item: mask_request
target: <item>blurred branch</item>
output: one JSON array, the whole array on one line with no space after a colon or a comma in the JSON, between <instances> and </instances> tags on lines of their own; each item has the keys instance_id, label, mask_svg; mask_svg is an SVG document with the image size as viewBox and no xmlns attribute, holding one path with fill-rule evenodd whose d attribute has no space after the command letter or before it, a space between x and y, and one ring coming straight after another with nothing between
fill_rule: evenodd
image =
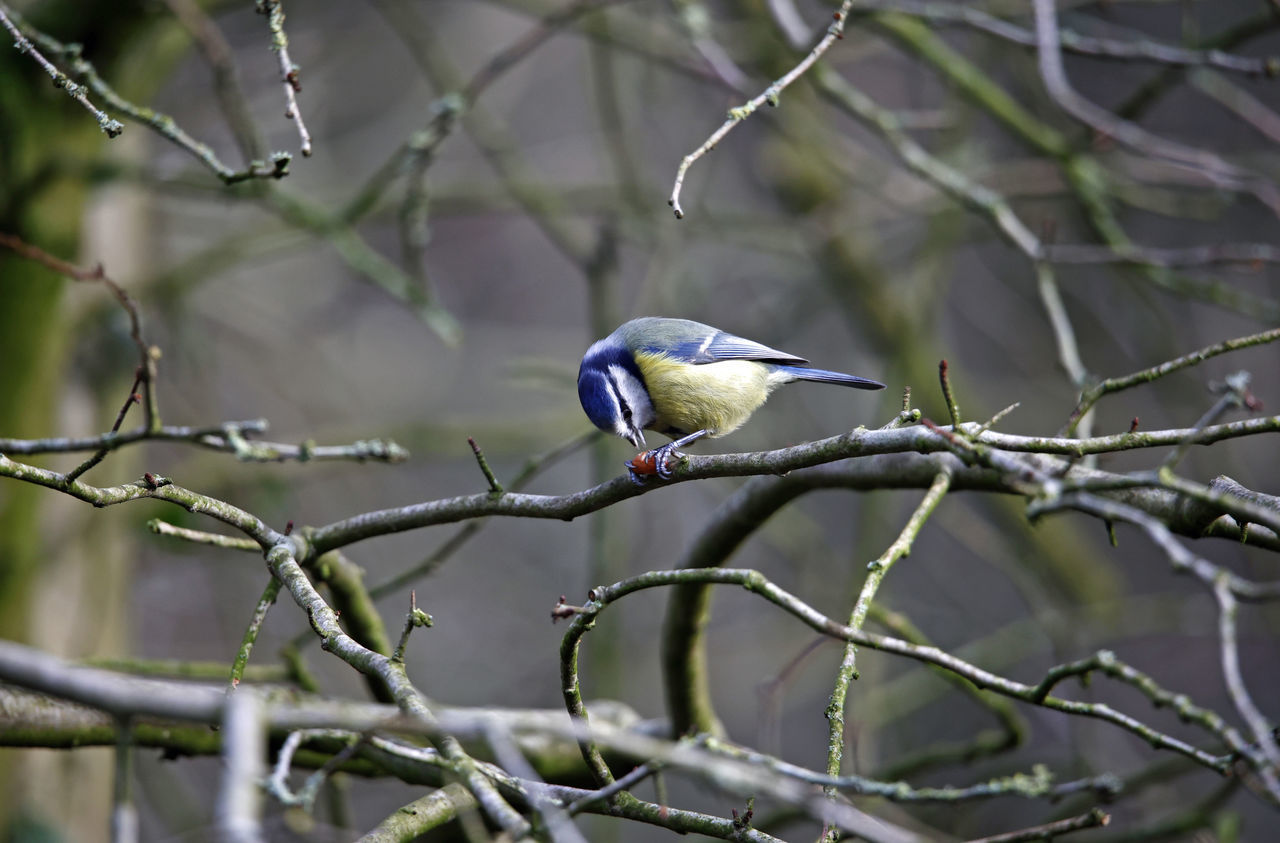
<instances>
[{"instance_id":1,"label":"blurred branch","mask_svg":"<svg viewBox=\"0 0 1280 843\"><path fill-rule=\"evenodd\" d=\"M265 774L263 762L266 752L266 726L263 702L256 691L247 689L228 696L219 726L222 738L222 770L214 813L218 839L236 843L255 843L264 839L262 829L260 782Z\"/></svg>"},{"instance_id":2,"label":"blurred branch","mask_svg":"<svg viewBox=\"0 0 1280 843\"><path fill-rule=\"evenodd\" d=\"M1280 193L1274 183L1227 162L1216 154L1159 137L1085 99L1072 88L1067 78L1061 54L1056 11L1053 0L1033 0L1040 71L1048 93L1061 108L1096 131L1148 156L1163 159L1196 172L1217 187L1251 193L1275 213L1280 214Z\"/></svg>"},{"instance_id":3,"label":"blurred branch","mask_svg":"<svg viewBox=\"0 0 1280 843\"><path fill-rule=\"evenodd\" d=\"M1142 254L1123 228L1107 193L1109 176L1095 158L1075 150L1067 137L1023 107L993 78L914 17L888 12L871 14L866 21L911 54L923 60L959 92L1029 147L1058 163L1081 208L1085 218L1107 247L1119 253ZM1280 320L1280 305L1274 299L1259 297L1218 282L1175 275L1160 266L1143 266L1145 279L1178 296L1191 296L1268 322ZM1029 256L1033 254L1024 244L1034 243L1038 251L1040 241L1015 238L1014 242ZM1003 230L1009 223L1000 222Z\"/></svg>"},{"instance_id":4,"label":"blurred branch","mask_svg":"<svg viewBox=\"0 0 1280 843\"><path fill-rule=\"evenodd\" d=\"M518 147L503 121L476 102L463 100L466 84L441 44L437 43L432 30L404 0L376 0L374 6L388 21L403 40L424 74L442 95L442 101L456 103L463 124L470 136L502 179L505 187L556 248L560 250L575 266L584 267L590 262L592 250L587 241L570 222L561 198L517 155ZM500 69L525 56L544 40L541 34L528 36L517 44L509 60L504 62ZM601 5L599 1L581 0L575 5L592 10ZM480 90L487 86L490 74L475 77ZM539 34L548 28L538 25Z\"/></svg>"},{"instance_id":5,"label":"blurred branch","mask_svg":"<svg viewBox=\"0 0 1280 843\"><path fill-rule=\"evenodd\" d=\"M1273 32L1280 23L1280 17L1275 13L1276 0L1269 0L1273 8L1261 10L1252 16L1235 23L1194 45L1202 49L1231 50L1253 39ZM1116 114L1125 119L1134 120L1149 109L1184 76L1187 68L1171 66L1163 68L1153 79L1143 85L1116 109ZM1274 75L1274 65L1270 65L1271 75Z\"/></svg>"},{"instance_id":6,"label":"blurred branch","mask_svg":"<svg viewBox=\"0 0 1280 843\"><path fill-rule=\"evenodd\" d=\"M1227 109L1273 144L1280 144L1280 115L1265 103L1241 87L1232 83L1218 74L1207 71L1199 71L1189 74L1189 81L1192 86Z\"/></svg>"},{"instance_id":7,"label":"blurred branch","mask_svg":"<svg viewBox=\"0 0 1280 843\"><path fill-rule=\"evenodd\" d=\"M1142 39L1126 40L1088 36L1064 28L1059 30L1059 45L1064 52L1119 61L1139 61L1179 67L1209 67L1250 76L1280 76L1280 57L1260 58L1233 54L1216 49L1191 49ZM958 23L1020 45L1030 47L1038 47L1037 37L1034 32L972 6L956 3L917 2L913 0L855 0L850 15L892 11L925 19L935 24Z\"/></svg>"},{"instance_id":8,"label":"blurred branch","mask_svg":"<svg viewBox=\"0 0 1280 843\"><path fill-rule=\"evenodd\" d=\"M197 47L212 70L214 77L214 88L220 107L245 159L250 161L263 158L265 147L253 119L246 96L241 86L232 48L217 25L196 0L164 0L166 6L184 28L190 33Z\"/></svg>"},{"instance_id":9,"label":"blurred branch","mask_svg":"<svg viewBox=\"0 0 1280 843\"><path fill-rule=\"evenodd\" d=\"M737 66L724 48L713 36L713 26L710 12L706 4L698 0L673 0L680 24L687 34L695 49L718 77L724 81L725 85L737 93L742 94L746 92L749 82L747 75Z\"/></svg>"},{"instance_id":10,"label":"blurred branch","mask_svg":"<svg viewBox=\"0 0 1280 843\"><path fill-rule=\"evenodd\" d=\"M1026 841L1051 840L1071 832L1108 825L1111 817L1100 809L1095 808L1086 814L1012 832L972 840L970 843L1022 843Z\"/></svg>"},{"instance_id":11,"label":"blurred branch","mask_svg":"<svg viewBox=\"0 0 1280 843\"><path fill-rule=\"evenodd\" d=\"M1280 247L1262 243L1217 243L1183 248L1165 248L1145 247L1134 244L1107 246L1095 246L1072 244L1051 244L1045 247L1045 258L1053 263L1070 264L1091 264L1128 263L1165 268L1193 267L1218 264L1243 264L1250 266L1265 263L1280 263Z\"/></svg>"},{"instance_id":12,"label":"blurred branch","mask_svg":"<svg viewBox=\"0 0 1280 843\"><path fill-rule=\"evenodd\" d=\"M908 168L962 204L983 214L1011 244L1029 258L1036 260L1042 256L1044 248L1040 240L1015 212L1002 195L975 182L961 170L948 164L930 153L907 133L897 115L879 105L830 68L823 66L815 69L815 81L824 95L865 124L876 130Z\"/></svg>"},{"instance_id":13,"label":"blurred branch","mask_svg":"<svg viewBox=\"0 0 1280 843\"><path fill-rule=\"evenodd\" d=\"M353 270L408 306L446 343L453 345L460 340L461 330L456 318L437 302L433 291L423 274L411 275L374 249L354 227L345 220L342 212L330 212L325 204L275 189L264 196L267 207L292 224L321 238L332 247Z\"/></svg>"}]
</instances>

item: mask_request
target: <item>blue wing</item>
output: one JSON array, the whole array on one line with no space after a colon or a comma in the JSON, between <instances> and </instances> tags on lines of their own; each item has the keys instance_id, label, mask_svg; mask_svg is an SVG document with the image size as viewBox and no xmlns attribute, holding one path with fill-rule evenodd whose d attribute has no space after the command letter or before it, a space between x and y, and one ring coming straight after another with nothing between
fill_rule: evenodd
<instances>
[{"instance_id":1,"label":"blue wing","mask_svg":"<svg viewBox=\"0 0 1280 843\"><path fill-rule=\"evenodd\" d=\"M636 326L636 336L646 338L639 344L643 350L653 353L662 353L693 364L702 364L728 360L751 360L782 365L803 366L807 364L807 360L691 320L649 318L636 320L632 323L650 323ZM658 341L649 341L648 337L659 337Z\"/></svg>"}]
</instances>

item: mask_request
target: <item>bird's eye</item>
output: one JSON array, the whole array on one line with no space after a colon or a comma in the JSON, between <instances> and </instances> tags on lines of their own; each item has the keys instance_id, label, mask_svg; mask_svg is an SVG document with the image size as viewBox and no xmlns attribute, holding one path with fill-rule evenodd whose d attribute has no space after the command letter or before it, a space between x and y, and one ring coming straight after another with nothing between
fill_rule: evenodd
<instances>
[{"instance_id":1,"label":"bird's eye","mask_svg":"<svg viewBox=\"0 0 1280 843\"><path fill-rule=\"evenodd\" d=\"M633 415L632 410L628 407L624 407L622 410L623 418L629 423L632 419Z\"/></svg>"}]
</instances>

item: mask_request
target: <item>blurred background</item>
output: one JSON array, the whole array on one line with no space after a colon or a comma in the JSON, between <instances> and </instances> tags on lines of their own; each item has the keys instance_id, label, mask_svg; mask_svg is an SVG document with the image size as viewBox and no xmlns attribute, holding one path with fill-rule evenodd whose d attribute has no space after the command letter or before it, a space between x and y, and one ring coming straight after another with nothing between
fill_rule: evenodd
<instances>
[{"instance_id":1,"label":"blurred background","mask_svg":"<svg viewBox=\"0 0 1280 843\"><path fill-rule=\"evenodd\" d=\"M982 422L1017 401L1000 430L1052 436L1064 426L1082 385L1280 324L1277 211L1266 189L1234 189L1078 123L1045 93L1034 49L957 19L961 4L905 5L894 15L860 3L826 59L689 168L677 221L667 204L678 165L738 106L796 64L831 21L831 2L295 1L286 6L290 57L300 66L299 104L315 153L300 157L265 19L248 2L49 2L8 4L49 37L75 43L121 96L166 114L235 170L247 151L291 151L288 177L226 185L188 151L133 121L112 141L24 55L0 50L0 228L82 265L102 264L140 306L147 340L160 348L158 402L168 425L268 418L272 441L394 439L413 454L406 463L247 464L193 447L152 445L116 452L85 479L106 486L152 471L251 511L274 525L318 525L369 510L485 490L467 439L473 436L501 480L590 431L573 388L582 351L625 319L647 314L689 317L890 386L875 395L799 385L781 392L743 429L696 452L759 451L889 422L907 386L926 417L945 421L936 367L946 357L963 417ZM1136 531L1120 529L1117 548L1097 521L1067 514L1029 525L1019 500L951 494L878 595L939 645L1024 682L1104 647L1202 704L1226 713L1212 595L1171 569ZM440 704L559 708L558 629L547 618L559 595L581 603L589 586L675 565L739 480L716 480L665 488L571 523L495 520L448 558L386 590L377 607L396 628L412 587L436 626L414 636L409 673ZM0 634L69 657L231 661L267 575L257 556L200 548L147 532L149 518L209 528L156 502L102 510L16 483L0 483ZM124 312L101 285L70 282L0 251L0 436L88 435L109 429L136 365ZM1022 706L1028 739L1014 751L911 771L912 784L969 784L1046 763L1061 779L1107 772L1142 778L1114 809L1113 828L1168 839L1268 839L1276 816L1248 792L1107 726ZM827 701L841 649L743 592L718 593L709 641L715 700L731 737L811 768L825 764ZM1229 67L1067 53L1067 75L1079 94L1155 134L1217 155L1273 191L1280 169L1277 81ZM847 617L867 566L896 537L920 492L808 494L773 518L734 556L835 618ZM918 666L868 653L850 695L847 771L877 775L939 741L965 741L994 725L991 715ZM1057 3L1063 30L1114 42L1218 49L1253 62L1280 54L1280 12L1274 2L1075 2ZM100 839L110 803L110 749L0 753L0 811L11 839ZM1280 350L1266 345L1222 357L1102 402L1092 428L1101 434L1191 426L1214 401L1209 383L1244 368L1268 410L1280 405ZM590 635L582 667L587 698L621 699L646 719L664 717L657 646L666 596L655 591L624 600ZM1059 263L1051 292L986 212L903 163L908 146L1003 201L1044 244L1119 250L1262 244L1256 258L1157 267L1138 260ZM144 840L205 840L217 759L168 760L142 753L136 770ZM1198 482L1226 473L1251 489L1277 494L1275 434L1197 449L1179 470ZM622 441L595 439L545 463L528 490L560 495L616 476L632 452ZM366 542L348 549L374 588L417 567L461 529L454 524ZM939 834L970 837L1043 821L1043 804L1002 801L908 812ZM1242 659L1256 700L1280 696L1275 606L1240 616ZM352 827L364 830L421 792L397 783L352 781ZM1113 704L1173 733L1205 741L1132 690L1102 681L1064 694ZM287 599L271 613L253 660L268 663L308 625ZM1275 579L1269 553L1205 541L1196 550L1252 579ZM364 683L309 641L302 652L327 693L363 698ZM280 815L279 839L349 839L323 808L311 825ZM238 131L221 103L217 67L234 69L254 129ZM1032 34L1030 4L994 1L962 5ZM591 839L660 840L666 831L595 820ZM1080 354L1074 372L1044 304L1057 293ZM727 814L721 794L686 786L682 804ZM1104 456L1104 468L1155 466L1164 454ZM775 833L812 840L818 829L800 823ZM67 469L78 455L39 462Z\"/></svg>"}]
</instances>

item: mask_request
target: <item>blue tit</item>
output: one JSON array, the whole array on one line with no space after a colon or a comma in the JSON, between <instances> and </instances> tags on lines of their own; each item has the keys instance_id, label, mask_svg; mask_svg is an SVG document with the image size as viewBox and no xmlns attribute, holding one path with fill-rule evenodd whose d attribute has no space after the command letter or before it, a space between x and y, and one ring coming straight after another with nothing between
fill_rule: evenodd
<instances>
[{"instance_id":1,"label":"blue tit","mask_svg":"<svg viewBox=\"0 0 1280 843\"><path fill-rule=\"evenodd\" d=\"M654 471L664 478L671 476L670 461L678 448L703 437L720 437L737 429L764 403L771 392L780 385L802 380L866 389L883 389L884 385L873 380L809 367L808 361L694 321L671 318L647 317L630 320L590 347L582 360L578 378L579 399L587 416L599 429L616 434L638 448L645 444L642 430L652 430L672 437L674 441L647 453ZM635 481L641 482L635 461L627 464Z\"/></svg>"}]
</instances>

